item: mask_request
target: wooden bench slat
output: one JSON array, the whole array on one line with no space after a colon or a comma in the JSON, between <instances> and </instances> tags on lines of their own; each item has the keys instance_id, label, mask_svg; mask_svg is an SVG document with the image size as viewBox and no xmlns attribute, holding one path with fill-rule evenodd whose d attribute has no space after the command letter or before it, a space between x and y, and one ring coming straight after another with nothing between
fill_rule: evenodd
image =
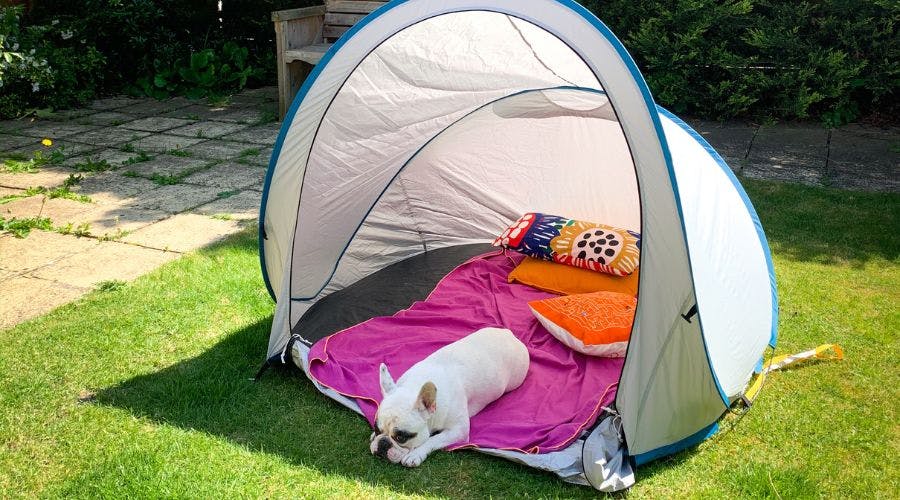
<instances>
[{"instance_id":1,"label":"wooden bench slat","mask_svg":"<svg viewBox=\"0 0 900 500\"><path fill-rule=\"evenodd\" d=\"M325 14L326 10L324 6L314 6L312 7L308 7L276 11L272 12L272 21L276 22L287 21L309 17L317 16L321 16Z\"/></svg>"},{"instance_id":2,"label":"wooden bench slat","mask_svg":"<svg viewBox=\"0 0 900 500\"><path fill-rule=\"evenodd\" d=\"M368 14L384 5L387 2L373 1L358 1L345 0L341 1L330 1L326 3L326 8L327 12L346 13L355 13Z\"/></svg>"},{"instance_id":3,"label":"wooden bench slat","mask_svg":"<svg viewBox=\"0 0 900 500\"><path fill-rule=\"evenodd\" d=\"M337 39L350 29L350 26L333 26L325 25L323 28L322 35L325 38Z\"/></svg>"},{"instance_id":4,"label":"wooden bench slat","mask_svg":"<svg viewBox=\"0 0 900 500\"><path fill-rule=\"evenodd\" d=\"M349 14L329 12L325 14L324 21L324 25L343 26L353 26L365 17L367 14Z\"/></svg>"},{"instance_id":5,"label":"wooden bench slat","mask_svg":"<svg viewBox=\"0 0 900 500\"><path fill-rule=\"evenodd\" d=\"M330 48L333 44L327 43L316 44L303 47L296 49L288 50L284 51L285 62L288 63L296 61L303 61L313 65L318 64L323 56Z\"/></svg>"}]
</instances>

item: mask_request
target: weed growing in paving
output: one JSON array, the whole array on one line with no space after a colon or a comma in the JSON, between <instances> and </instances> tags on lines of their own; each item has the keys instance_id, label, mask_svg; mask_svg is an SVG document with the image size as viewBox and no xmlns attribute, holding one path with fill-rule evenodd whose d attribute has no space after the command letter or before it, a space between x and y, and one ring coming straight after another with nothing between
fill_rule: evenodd
<instances>
[{"instance_id":1,"label":"weed growing in paving","mask_svg":"<svg viewBox=\"0 0 900 500\"><path fill-rule=\"evenodd\" d=\"M47 165L60 164L65 160L65 156L62 146L60 148L47 154L39 150L34 152L32 158L19 154L11 154L2 160L2 167L0 171L12 173L32 173L37 172L38 168Z\"/></svg>"},{"instance_id":2,"label":"weed growing in paving","mask_svg":"<svg viewBox=\"0 0 900 500\"><path fill-rule=\"evenodd\" d=\"M250 165L249 158L257 156L260 154L260 149L256 148L249 148L240 152L236 160L237 163L245 165Z\"/></svg>"},{"instance_id":3,"label":"weed growing in paving","mask_svg":"<svg viewBox=\"0 0 900 500\"><path fill-rule=\"evenodd\" d=\"M237 190L231 190L229 191L225 191L218 193L217 198L222 199L229 198L239 193L241 191Z\"/></svg>"},{"instance_id":4,"label":"weed growing in paving","mask_svg":"<svg viewBox=\"0 0 900 500\"><path fill-rule=\"evenodd\" d=\"M74 169L80 172L102 172L116 169L117 168L109 164L107 160L97 160L89 156L85 161L74 165Z\"/></svg>"},{"instance_id":5,"label":"weed growing in paving","mask_svg":"<svg viewBox=\"0 0 900 500\"><path fill-rule=\"evenodd\" d=\"M130 143L126 143L120 148L122 152L131 153L136 152L136 149L134 145Z\"/></svg>"},{"instance_id":6,"label":"weed growing in paving","mask_svg":"<svg viewBox=\"0 0 900 500\"><path fill-rule=\"evenodd\" d=\"M118 227L114 233L106 233L98 239L101 241L118 241L132 233L132 231L123 230Z\"/></svg>"},{"instance_id":7,"label":"weed growing in paving","mask_svg":"<svg viewBox=\"0 0 900 500\"><path fill-rule=\"evenodd\" d=\"M183 177L182 175L174 175L153 174L148 178L152 181L161 186L174 185L179 183Z\"/></svg>"},{"instance_id":8,"label":"weed growing in paving","mask_svg":"<svg viewBox=\"0 0 900 500\"><path fill-rule=\"evenodd\" d=\"M261 115L251 124L256 125L263 125L276 122L277 120L277 116L275 112L271 110L266 110L261 113Z\"/></svg>"},{"instance_id":9,"label":"weed growing in paving","mask_svg":"<svg viewBox=\"0 0 900 500\"><path fill-rule=\"evenodd\" d=\"M167 155L168 154L173 156L185 158L192 157L193 155L192 153L188 151L182 150L173 149L173 150L168 151Z\"/></svg>"},{"instance_id":10,"label":"weed growing in paving","mask_svg":"<svg viewBox=\"0 0 900 500\"><path fill-rule=\"evenodd\" d=\"M137 155L129 158L122 163L122 165L130 165L143 162L149 161L153 158L144 151L139 151Z\"/></svg>"},{"instance_id":11,"label":"weed growing in paving","mask_svg":"<svg viewBox=\"0 0 900 500\"><path fill-rule=\"evenodd\" d=\"M22 198L39 195L44 195L48 198L52 199L61 198L68 199L84 203L91 203L92 201L90 197L71 192L70 188L80 183L84 178L78 174L70 174L68 178L64 181L62 185L52 189L41 186L35 187L30 187L21 195L11 195L16 198Z\"/></svg>"},{"instance_id":12,"label":"weed growing in paving","mask_svg":"<svg viewBox=\"0 0 900 500\"><path fill-rule=\"evenodd\" d=\"M71 222L69 222L62 226L55 227L55 231L64 235L73 235L77 237L86 237L91 236L90 229L90 223L85 222L77 225Z\"/></svg>"},{"instance_id":13,"label":"weed growing in paving","mask_svg":"<svg viewBox=\"0 0 900 500\"><path fill-rule=\"evenodd\" d=\"M234 217L230 214L220 213L218 214L214 214L209 217L213 219L228 221L234 220Z\"/></svg>"},{"instance_id":14,"label":"weed growing in paving","mask_svg":"<svg viewBox=\"0 0 900 500\"><path fill-rule=\"evenodd\" d=\"M111 292L120 290L126 287L127 283L121 280L107 280L99 282L96 286L96 290L103 292Z\"/></svg>"},{"instance_id":15,"label":"weed growing in paving","mask_svg":"<svg viewBox=\"0 0 900 500\"><path fill-rule=\"evenodd\" d=\"M19 218L13 217L9 219L0 216L0 232L7 232L18 238L24 238L29 235L32 229L37 229L49 231L53 229L51 220L47 217L43 217L39 216L26 218Z\"/></svg>"}]
</instances>

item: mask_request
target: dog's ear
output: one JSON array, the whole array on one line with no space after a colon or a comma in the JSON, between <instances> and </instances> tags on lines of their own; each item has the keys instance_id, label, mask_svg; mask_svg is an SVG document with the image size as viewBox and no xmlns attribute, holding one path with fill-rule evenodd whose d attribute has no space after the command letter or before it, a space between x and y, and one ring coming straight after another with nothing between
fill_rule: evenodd
<instances>
[{"instance_id":1,"label":"dog's ear","mask_svg":"<svg viewBox=\"0 0 900 500\"><path fill-rule=\"evenodd\" d=\"M397 387L385 364L381 362L379 369L380 385L383 398L385 396L394 391L393 390Z\"/></svg>"},{"instance_id":2,"label":"dog's ear","mask_svg":"<svg viewBox=\"0 0 900 500\"><path fill-rule=\"evenodd\" d=\"M424 383L418 396L415 408L421 411L424 410L433 414L436 409L436 386L431 381Z\"/></svg>"}]
</instances>

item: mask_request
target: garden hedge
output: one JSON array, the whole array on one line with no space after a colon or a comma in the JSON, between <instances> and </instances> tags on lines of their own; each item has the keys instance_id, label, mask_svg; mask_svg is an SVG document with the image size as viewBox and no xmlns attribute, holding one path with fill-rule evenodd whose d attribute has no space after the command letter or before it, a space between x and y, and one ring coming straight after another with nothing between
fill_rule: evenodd
<instances>
[{"instance_id":1,"label":"garden hedge","mask_svg":"<svg viewBox=\"0 0 900 500\"><path fill-rule=\"evenodd\" d=\"M897 27L900 16L900 3L895 0L784 0L583 0L583 4L605 21L635 57L658 101L677 113L715 119L819 119L832 126L867 117L896 122L900 50ZM28 94L19 100L29 106L78 104L88 94L129 90L161 96L176 93L200 96L237 90L243 85L261 85L274 83L274 49L270 11L316 4L314 0L223 0L223 10L218 13L215 0L32 0L22 23L33 26L57 26L77 34L85 54L98 55L89 61L93 65L102 59L104 70L89 72L95 77L87 82L76 64L55 64L73 74L59 81L76 82L88 90L42 100ZM229 41L249 50L240 74L201 79L178 76L197 62L190 54L209 49L200 61L241 59L233 44L223 51ZM205 81L229 82L216 88L195 89ZM0 81L14 79L14 75L0 73Z\"/></svg>"}]
</instances>

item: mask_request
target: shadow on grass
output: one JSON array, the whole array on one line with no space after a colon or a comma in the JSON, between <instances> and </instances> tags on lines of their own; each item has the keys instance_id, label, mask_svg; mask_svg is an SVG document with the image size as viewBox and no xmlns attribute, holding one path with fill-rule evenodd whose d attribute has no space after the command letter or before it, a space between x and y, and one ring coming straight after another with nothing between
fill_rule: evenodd
<instances>
[{"instance_id":1,"label":"shadow on grass","mask_svg":"<svg viewBox=\"0 0 900 500\"><path fill-rule=\"evenodd\" d=\"M858 267L873 259L898 260L900 254L900 195L885 193L867 193L810 187L797 184L741 179L759 215L773 253L790 260L828 264L847 263Z\"/></svg>"},{"instance_id":2,"label":"shadow on grass","mask_svg":"<svg viewBox=\"0 0 900 500\"><path fill-rule=\"evenodd\" d=\"M372 457L368 450L369 427L363 418L321 395L297 369L269 372L258 382L250 381L264 355L265 342L271 323L271 318L230 334L224 340L200 355L151 374L139 376L98 392L96 400L99 404L126 409L134 415L158 422L219 436L253 450L275 454L298 466L311 467L325 475L333 474L406 493L479 497L515 495L524 492L540 496L593 496L596 492L589 488L566 484L549 474L471 451L433 454L419 469L405 469Z\"/></svg>"}]
</instances>

